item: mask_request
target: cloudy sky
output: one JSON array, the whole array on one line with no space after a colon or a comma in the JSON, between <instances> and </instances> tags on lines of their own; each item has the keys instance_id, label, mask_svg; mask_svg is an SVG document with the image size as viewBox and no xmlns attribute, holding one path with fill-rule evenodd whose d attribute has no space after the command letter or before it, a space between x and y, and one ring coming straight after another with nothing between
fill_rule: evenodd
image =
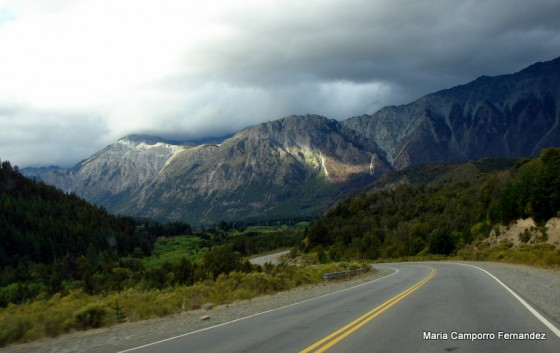
<instances>
[{"instance_id":1,"label":"cloudy sky","mask_svg":"<svg viewBox=\"0 0 560 353\"><path fill-rule=\"evenodd\" d=\"M229 133L257 123L293 114L314 113L337 119L373 112L386 105L407 103L428 93L470 81L482 75L497 75L515 72L537 61L548 61L560 55L560 0L277 0L0 0L0 158L20 167L50 165L70 166L127 134L142 133L183 140Z\"/></svg>"}]
</instances>

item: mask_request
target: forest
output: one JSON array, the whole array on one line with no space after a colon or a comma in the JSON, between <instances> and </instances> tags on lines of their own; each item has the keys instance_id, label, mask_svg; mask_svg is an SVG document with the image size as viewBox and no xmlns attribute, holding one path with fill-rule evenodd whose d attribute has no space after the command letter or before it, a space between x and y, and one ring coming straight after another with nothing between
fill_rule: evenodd
<instances>
[{"instance_id":1,"label":"forest","mask_svg":"<svg viewBox=\"0 0 560 353\"><path fill-rule=\"evenodd\" d=\"M340 202L328 212L326 216L313 223L305 240L304 251L317 251L325 262L348 258L378 260L430 254L451 255L473 244L477 239L486 238L493 227L498 224L506 225L518 219L531 217L539 224L543 224L550 218L558 216L560 209L560 149L549 148L542 151L539 157L515 160L491 159L472 162L456 166L429 165L413 167L390 177L392 182L382 181L383 188L375 188Z\"/></svg>"},{"instance_id":2,"label":"forest","mask_svg":"<svg viewBox=\"0 0 560 353\"><path fill-rule=\"evenodd\" d=\"M178 285L187 285L236 270L251 271L251 267L243 256L282 247L292 246L302 238L302 232L289 232L280 228L276 231L258 232L242 226L223 222L211 228L198 230L195 235L199 240L197 248L206 250L206 256L199 259L189 257L186 252L173 262L158 262L157 266L147 266L143 260L151 255L159 238L193 235L190 225L178 222L162 224L154 221L112 215L102 208L92 205L73 194L67 194L51 186L26 178L8 162L4 160L0 166L0 308L12 303L16 304L41 296L51 296L57 293L66 294L82 288L86 293L95 294L135 287L149 290Z\"/></svg>"}]
</instances>

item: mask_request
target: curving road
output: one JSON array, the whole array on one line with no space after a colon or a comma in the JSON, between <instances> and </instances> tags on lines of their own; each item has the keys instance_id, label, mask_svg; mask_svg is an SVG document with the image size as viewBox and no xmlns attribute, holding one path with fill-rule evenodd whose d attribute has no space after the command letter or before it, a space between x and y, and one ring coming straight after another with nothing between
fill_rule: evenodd
<instances>
[{"instance_id":1,"label":"curving road","mask_svg":"<svg viewBox=\"0 0 560 353\"><path fill-rule=\"evenodd\" d=\"M252 264L260 265L264 265L265 263L278 264L280 263L280 258L284 255L288 254L291 250L285 250L287 251L283 251L270 254L257 257L253 258L249 260Z\"/></svg>"},{"instance_id":2,"label":"curving road","mask_svg":"<svg viewBox=\"0 0 560 353\"><path fill-rule=\"evenodd\" d=\"M160 352L257 352L437 352L558 352L560 345L560 332L555 325L533 309L490 274L471 265L448 263L407 263L399 264L375 265L396 270L390 275L349 289L232 322L124 351L137 353Z\"/></svg>"}]
</instances>

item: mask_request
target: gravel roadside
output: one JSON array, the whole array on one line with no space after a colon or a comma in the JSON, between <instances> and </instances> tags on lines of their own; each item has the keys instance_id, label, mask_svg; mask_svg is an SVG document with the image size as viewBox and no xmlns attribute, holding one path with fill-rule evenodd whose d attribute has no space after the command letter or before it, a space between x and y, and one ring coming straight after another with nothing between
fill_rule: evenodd
<instances>
[{"instance_id":1,"label":"gravel roadside","mask_svg":"<svg viewBox=\"0 0 560 353\"><path fill-rule=\"evenodd\" d=\"M330 281L316 285L306 286L273 295L264 296L253 299L215 307L210 310L196 310L168 317L118 325L113 327L74 333L58 337L0 349L0 353L29 353L33 352L44 353L56 353L78 352L99 353L116 352L171 337L206 328L278 308L361 284L391 274L391 270L382 269L374 273L367 274L345 281ZM558 326L560 319L560 272L535 268L527 266L481 262L462 262L482 268L493 274L546 316ZM202 320L206 315L208 319Z\"/></svg>"}]
</instances>

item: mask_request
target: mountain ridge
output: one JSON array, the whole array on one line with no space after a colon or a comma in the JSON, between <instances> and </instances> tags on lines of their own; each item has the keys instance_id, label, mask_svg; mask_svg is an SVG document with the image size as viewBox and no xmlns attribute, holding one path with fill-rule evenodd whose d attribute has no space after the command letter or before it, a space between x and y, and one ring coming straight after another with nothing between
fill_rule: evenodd
<instances>
[{"instance_id":1,"label":"mountain ridge","mask_svg":"<svg viewBox=\"0 0 560 353\"><path fill-rule=\"evenodd\" d=\"M229 221L244 218L258 218L262 216L273 218L308 216L327 206L333 195L339 192L340 187L359 187L372 180L376 172L382 174L390 168L381 155L377 153L372 144L367 151L355 146L353 132L342 127L337 121L312 115L301 117L293 116L256 125L242 131L218 145L203 145L184 150L171 160L152 183L139 191L128 204L122 206L121 212L128 212L132 209L144 210L150 216L158 218L167 206L171 221L192 217L191 224L210 223L218 217ZM311 132L305 134L295 132L307 129ZM176 204L184 205L177 209Z\"/></svg>"},{"instance_id":2,"label":"mountain ridge","mask_svg":"<svg viewBox=\"0 0 560 353\"><path fill-rule=\"evenodd\" d=\"M392 170L400 170L411 165L431 163L458 163L490 157L516 157L535 156L543 147L560 147L560 57L548 62L536 63L516 73L492 77L482 76L470 82L426 95L408 104L385 107L370 115L366 114L339 121L312 114L290 116L254 125L210 144L180 143L145 135L130 135L110 145L68 170L47 170L31 175L108 208L112 212L155 218L159 220L186 221L195 225L249 219L280 219L302 216L317 216L340 197L373 181Z\"/></svg>"},{"instance_id":3,"label":"mountain ridge","mask_svg":"<svg viewBox=\"0 0 560 353\"><path fill-rule=\"evenodd\" d=\"M519 157L536 155L543 147L558 146L560 142L560 69L560 58L546 62L534 64L516 73L492 77L482 76L471 82L429 94L405 105L384 107L372 115L366 114L344 120L343 124L358 131L364 131L365 136L377 142L380 147L386 151L388 160L399 170L411 164L443 162L464 162L469 160L497 156Z\"/></svg>"}]
</instances>

